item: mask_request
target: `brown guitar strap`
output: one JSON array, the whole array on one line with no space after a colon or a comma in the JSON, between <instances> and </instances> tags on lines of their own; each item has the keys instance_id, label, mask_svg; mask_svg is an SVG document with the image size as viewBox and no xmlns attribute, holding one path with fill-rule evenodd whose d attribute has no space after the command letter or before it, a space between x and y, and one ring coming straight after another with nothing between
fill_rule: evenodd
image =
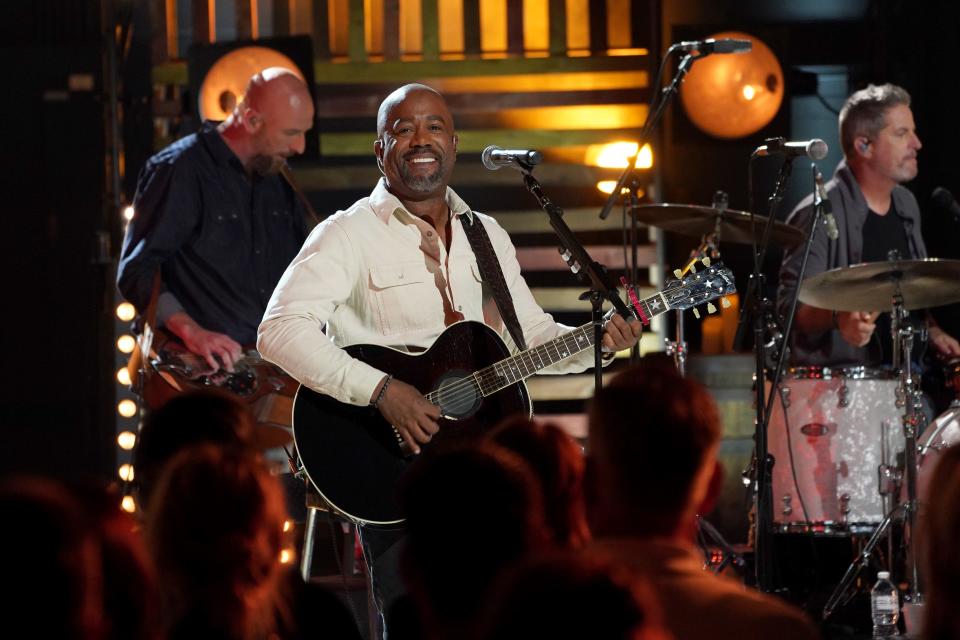
<instances>
[{"instance_id":1,"label":"brown guitar strap","mask_svg":"<svg viewBox=\"0 0 960 640\"><path fill-rule=\"evenodd\" d=\"M490 287L499 312L504 323L518 349L522 351L526 350L526 346L511 296L503 275L502 270L488 235L478 216L472 212L468 215L464 214L459 216L468 239L476 257L481 277Z\"/></svg>"},{"instance_id":2,"label":"brown guitar strap","mask_svg":"<svg viewBox=\"0 0 960 640\"><path fill-rule=\"evenodd\" d=\"M281 170L281 174L294 191L305 208L309 215L312 224L308 225L311 229L320 223L321 221L318 215L315 211L303 192L294 180L289 165L283 163Z\"/></svg>"}]
</instances>

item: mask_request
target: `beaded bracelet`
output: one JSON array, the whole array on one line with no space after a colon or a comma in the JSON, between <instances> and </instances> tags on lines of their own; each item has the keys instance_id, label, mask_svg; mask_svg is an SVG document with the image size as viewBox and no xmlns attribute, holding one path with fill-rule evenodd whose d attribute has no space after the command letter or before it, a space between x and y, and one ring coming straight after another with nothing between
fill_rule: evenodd
<instances>
[{"instance_id":1,"label":"beaded bracelet","mask_svg":"<svg viewBox=\"0 0 960 640\"><path fill-rule=\"evenodd\" d=\"M393 375L388 374L376 398L370 405L375 408L379 408L379 404L382 400L385 394L387 388L393 378Z\"/></svg>"}]
</instances>

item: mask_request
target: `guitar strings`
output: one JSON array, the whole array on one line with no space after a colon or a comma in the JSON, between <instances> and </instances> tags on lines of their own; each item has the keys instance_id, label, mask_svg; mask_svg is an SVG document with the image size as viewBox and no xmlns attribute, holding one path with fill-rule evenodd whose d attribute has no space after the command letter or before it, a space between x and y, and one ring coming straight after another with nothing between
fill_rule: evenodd
<instances>
[{"instance_id":1,"label":"guitar strings","mask_svg":"<svg viewBox=\"0 0 960 640\"><path fill-rule=\"evenodd\" d=\"M505 359L500 362L513 361L523 363L524 356L530 357L534 370L509 382L501 388L520 381L546 367L578 354L595 344L592 338L593 321L560 335L543 344ZM447 402L453 404L470 398L473 394L471 387L475 387L482 393L485 384L500 378L508 379L507 375L497 373L496 363L476 372L470 376L425 394L426 399L436 406L442 394ZM561 341L570 353L547 365L543 365L543 358L538 354L542 366L536 367L531 355L541 349L546 355L551 344L557 349L558 355L562 354L557 346ZM589 329L588 345L576 351L571 350L566 342L572 337L576 341L575 332L587 334ZM641 301L649 307L649 300L659 296L660 292ZM511 371L510 364L500 368L507 373ZM520 374L519 367L513 366L512 371ZM659 314L648 313L648 318ZM577 341L574 346L580 346ZM712 268L709 275L713 275ZM721 295L726 292L717 292Z\"/></svg>"},{"instance_id":2,"label":"guitar strings","mask_svg":"<svg viewBox=\"0 0 960 640\"><path fill-rule=\"evenodd\" d=\"M501 362L511 360L523 362L524 355L530 357L530 364L534 367L532 371L509 382L505 386L509 385L524 379L544 368L580 353L594 344L589 337L587 346L576 351L572 350L566 343L568 339L573 338L576 346L580 346L574 334L578 332L586 334L588 329L592 331L594 324L591 322L564 333L543 344L505 359ZM476 386L482 394L484 384L500 378L508 379L507 375L496 373L496 363L484 368L467 377L428 393L423 396L435 405L434 399L439 400L442 393L445 400L452 404L468 399L473 393L470 387ZM531 355L540 350L549 357L547 346L553 345L559 355L563 355L557 346L558 342L563 342L569 353L547 365L543 365L543 358L538 355L542 366L536 367ZM520 373L520 369L514 365L512 370L508 364L502 368L507 372ZM482 373L488 370L492 373ZM528 368L524 363L524 368Z\"/></svg>"}]
</instances>

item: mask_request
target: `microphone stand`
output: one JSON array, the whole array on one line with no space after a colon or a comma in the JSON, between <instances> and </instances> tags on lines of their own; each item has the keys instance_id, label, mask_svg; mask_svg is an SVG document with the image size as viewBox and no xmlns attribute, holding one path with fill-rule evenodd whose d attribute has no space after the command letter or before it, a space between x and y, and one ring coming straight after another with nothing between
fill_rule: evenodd
<instances>
[{"instance_id":1,"label":"microphone stand","mask_svg":"<svg viewBox=\"0 0 960 640\"><path fill-rule=\"evenodd\" d=\"M782 200L786 182L791 172L792 159L788 158L782 163L772 194L769 198L769 212L759 252L754 244L754 265L745 299L744 309L751 309L754 336L756 409L755 440L755 489L756 493L755 550L755 574L757 586L762 592L773 592L773 568L771 543L772 527L772 467L774 462L768 452L767 433L768 419L764 383L765 377L766 357L764 305L768 302L764 297L762 268L772 233L777 208ZM745 319L741 316L741 328Z\"/></svg>"},{"instance_id":2,"label":"microphone stand","mask_svg":"<svg viewBox=\"0 0 960 640\"><path fill-rule=\"evenodd\" d=\"M609 300L619 314L625 318L635 317L620 297L616 283L611 278L605 267L593 260L565 222L562 209L551 201L544 193L541 184L532 176L532 166L518 161L517 164L524 176L524 184L528 191L536 197L540 205L549 216L551 226L560 240L559 249L561 256L576 276L580 279L589 278L591 289L580 296L580 299L589 299L592 306L592 320L594 327L595 388L599 390L602 386L602 307L604 299Z\"/></svg>"},{"instance_id":3,"label":"microphone stand","mask_svg":"<svg viewBox=\"0 0 960 640\"><path fill-rule=\"evenodd\" d=\"M694 61L706 55L699 53L688 53L681 60L675 75L670 83L663 91L653 110L649 112L638 137L637 153L628 160L627 166L618 179L614 188L608 197L599 215L600 220L606 219L613 208L634 172L636 159L642 148L649 140L654 130L659 123L667 106L676 94L681 83L689 71ZM668 49L666 56L671 55L676 45Z\"/></svg>"}]
</instances>

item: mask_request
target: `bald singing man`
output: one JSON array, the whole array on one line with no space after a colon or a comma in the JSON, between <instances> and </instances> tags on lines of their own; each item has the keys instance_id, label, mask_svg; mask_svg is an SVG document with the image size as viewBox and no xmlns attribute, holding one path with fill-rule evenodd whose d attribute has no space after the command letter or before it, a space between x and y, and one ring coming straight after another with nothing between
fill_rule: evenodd
<instances>
[{"instance_id":1,"label":"bald singing man","mask_svg":"<svg viewBox=\"0 0 960 640\"><path fill-rule=\"evenodd\" d=\"M267 68L250 79L244 97L223 123L204 122L199 131L176 142L149 159L140 175L134 202L134 216L126 232L118 275L118 288L142 314L151 299L155 272L162 274L157 306L157 324L177 336L188 350L204 358L212 370L231 369L241 355L241 345L253 344L262 314L278 280L305 240L308 231L302 207L290 186L278 173L288 158L303 153L306 133L313 125L315 110L308 87L297 75L283 68Z\"/></svg>"}]
</instances>

